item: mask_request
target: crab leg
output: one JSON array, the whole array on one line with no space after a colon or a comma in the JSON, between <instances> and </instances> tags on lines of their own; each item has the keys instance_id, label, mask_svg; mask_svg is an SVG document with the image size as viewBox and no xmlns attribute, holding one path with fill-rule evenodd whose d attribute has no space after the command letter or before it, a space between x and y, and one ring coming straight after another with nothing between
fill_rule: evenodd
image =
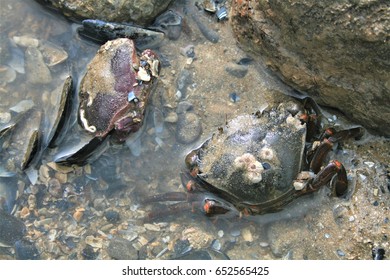
<instances>
[{"instance_id":1,"label":"crab leg","mask_svg":"<svg viewBox=\"0 0 390 280\"><path fill-rule=\"evenodd\" d=\"M188 197L188 196L186 193L182 192L171 192L167 193L159 194L144 198L142 202L145 203L159 202L170 201L187 201Z\"/></svg>"},{"instance_id":2,"label":"crab leg","mask_svg":"<svg viewBox=\"0 0 390 280\"><path fill-rule=\"evenodd\" d=\"M360 127L349 129L336 132L333 130L328 129L325 133L328 138L324 138L320 145L315 149L313 157L310 163L310 169L315 173L319 172L324 161L327 155L332 149L333 145L346 139L354 137L355 138L361 137L365 131Z\"/></svg>"},{"instance_id":3,"label":"crab leg","mask_svg":"<svg viewBox=\"0 0 390 280\"><path fill-rule=\"evenodd\" d=\"M333 160L325 167L318 173L309 186L314 190L318 190L322 186L330 182L336 196L342 196L346 192L348 183L347 180L347 176L346 171L342 164L338 160Z\"/></svg>"}]
</instances>

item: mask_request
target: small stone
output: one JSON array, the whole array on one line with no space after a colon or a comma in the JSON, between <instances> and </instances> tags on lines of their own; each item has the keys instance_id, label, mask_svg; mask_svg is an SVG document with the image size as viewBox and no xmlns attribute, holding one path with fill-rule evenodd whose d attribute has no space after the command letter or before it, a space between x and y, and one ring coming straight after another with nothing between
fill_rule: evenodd
<instances>
[{"instance_id":1,"label":"small stone","mask_svg":"<svg viewBox=\"0 0 390 280\"><path fill-rule=\"evenodd\" d=\"M33 47L27 47L25 54L25 65L27 77L27 80L33 84L49 84L52 80L51 73L48 67L45 63L43 57L41 53L37 48Z\"/></svg>"},{"instance_id":2,"label":"small stone","mask_svg":"<svg viewBox=\"0 0 390 280\"><path fill-rule=\"evenodd\" d=\"M104 215L108 222L112 223L116 223L120 221L120 217L119 212L113 210L109 210L105 212Z\"/></svg>"},{"instance_id":3,"label":"small stone","mask_svg":"<svg viewBox=\"0 0 390 280\"><path fill-rule=\"evenodd\" d=\"M218 233L218 237L221 238L224 236L224 231L223 230L219 230Z\"/></svg>"},{"instance_id":4,"label":"small stone","mask_svg":"<svg viewBox=\"0 0 390 280\"><path fill-rule=\"evenodd\" d=\"M199 118L195 113L189 112L179 117L177 124L176 133L176 140L181 143L185 144L189 144L192 143L197 140L200 136L202 132L202 126L201 122Z\"/></svg>"},{"instance_id":5,"label":"small stone","mask_svg":"<svg viewBox=\"0 0 390 280\"><path fill-rule=\"evenodd\" d=\"M164 121L170 123L176 123L178 120L178 116L176 112L169 112L167 116L165 117Z\"/></svg>"},{"instance_id":6,"label":"small stone","mask_svg":"<svg viewBox=\"0 0 390 280\"><path fill-rule=\"evenodd\" d=\"M332 236L330 234L326 233L325 232L324 236L327 240L328 239Z\"/></svg>"},{"instance_id":7,"label":"small stone","mask_svg":"<svg viewBox=\"0 0 390 280\"><path fill-rule=\"evenodd\" d=\"M368 177L362 174L359 174L359 178L360 178L362 182L365 182L367 178Z\"/></svg>"},{"instance_id":8,"label":"small stone","mask_svg":"<svg viewBox=\"0 0 390 280\"><path fill-rule=\"evenodd\" d=\"M89 245L94 248L102 248L103 246L103 240L100 238L95 237L91 235L90 236L86 236L85 241L85 243Z\"/></svg>"},{"instance_id":9,"label":"small stone","mask_svg":"<svg viewBox=\"0 0 390 280\"><path fill-rule=\"evenodd\" d=\"M342 250L338 249L337 248L337 252L336 250L338 256L343 257L345 256L345 254Z\"/></svg>"},{"instance_id":10,"label":"small stone","mask_svg":"<svg viewBox=\"0 0 390 280\"><path fill-rule=\"evenodd\" d=\"M259 245L264 248L269 246L269 243L267 242L260 242Z\"/></svg>"},{"instance_id":11,"label":"small stone","mask_svg":"<svg viewBox=\"0 0 390 280\"><path fill-rule=\"evenodd\" d=\"M187 101L183 101L179 103L176 110L177 114L187 113L185 112L189 111L193 109L193 107L192 103L191 103Z\"/></svg>"},{"instance_id":12,"label":"small stone","mask_svg":"<svg viewBox=\"0 0 390 280\"><path fill-rule=\"evenodd\" d=\"M99 253L98 251L93 248L93 246L88 245L82 250L81 254L85 260L94 260L98 257Z\"/></svg>"},{"instance_id":13,"label":"small stone","mask_svg":"<svg viewBox=\"0 0 390 280\"><path fill-rule=\"evenodd\" d=\"M375 163L374 165L374 162L366 161L363 163L368 166L370 168L374 167Z\"/></svg>"},{"instance_id":14,"label":"small stone","mask_svg":"<svg viewBox=\"0 0 390 280\"><path fill-rule=\"evenodd\" d=\"M350 216L348 220L350 221L348 222L352 222L355 221L355 217L354 216Z\"/></svg>"},{"instance_id":15,"label":"small stone","mask_svg":"<svg viewBox=\"0 0 390 280\"><path fill-rule=\"evenodd\" d=\"M58 179L54 178L53 178L49 180L48 185L48 191L53 197L57 198L61 198L63 195L63 190L61 184Z\"/></svg>"},{"instance_id":16,"label":"small stone","mask_svg":"<svg viewBox=\"0 0 390 280\"><path fill-rule=\"evenodd\" d=\"M149 230L150 231L156 231L156 232L160 231L160 227L158 225L154 224L144 224L145 229Z\"/></svg>"},{"instance_id":17,"label":"small stone","mask_svg":"<svg viewBox=\"0 0 390 280\"><path fill-rule=\"evenodd\" d=\"M73 215L73 218L78 222L80 222L83 216L85 209L83 208L77 208Z\"/></svg>"},{"instance_id":18,"label":"small stone","mask_svg":"<svg viewBox=\"0 0 390 280\"><path fill-rule=\"evenodd\" d=\"M241 233L242 233L242 235L243 239L247 242L253 242L253 236L249 228L244 228Z\"/></svg>"},{"instance_id":19,"label":"small stone","mask_svg":"<svg viewBox=\"0 0 390 280\"><path fill-rule=\"evenodd\" d=\"M3 112L5 113L0 113L0 123L8 123L11 119L11 114L7 112Z\"/></svg>"},{"instance_id":20,"label":"small stone","mask_svg":"<svg viewBox=\"0 0 390 280\"><path fill-rule=\"evenodd\" d=\"M58 171L55 175L55 178L62 184L68 183L67 182L67 174L59 172Z\"/></svg>"},{"instance_id":21,"label":"small stone","mask_svg":"<svg viewBox=\"0 0 390 280\"><path fill-rule=\"evenodd\" d=\"M373 192L374 196L378 196L379 190L378 188L374 188Z\"/></svg>"},{"instance_id":22,"label":"small stone","mask_svg":"<svg viewBox=\"0 0 390 280\"><path fill-rule=\"evenodd\" d=\"M232 76L239 78L244 78L248 71L248 66L244 65L240 65L235 63L231 63L227 66L225 67L225 71Z\"/></svg>"},{"instance_id":23,"label":"small stone","mask_svg":"<svg viewBox=\"0 0 390 280\"><path fill-rule=\"evenodd\" d=\"M118 237L114 237L110 242L107 249L107 252L110 257L117 260L137 260L138 258L138 253L136 249L132 246L132 242L126 239Z\"/></svg>"}]
</instances>

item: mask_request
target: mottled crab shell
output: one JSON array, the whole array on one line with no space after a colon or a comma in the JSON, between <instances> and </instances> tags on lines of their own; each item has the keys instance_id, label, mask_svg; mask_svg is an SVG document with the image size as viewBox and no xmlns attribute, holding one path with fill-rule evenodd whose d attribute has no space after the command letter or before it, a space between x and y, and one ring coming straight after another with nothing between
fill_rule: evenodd
<instances>
[{"instance_id":1,"label":"mottled crab shell","mask_svg":"<svg viewBox=\"0 0 390 280\"><path fill-rule=\"evenodd\" d=\"M229 122L202 145L198 151L198 166L201 179L215 188L214 193L226 193L237 202L241 202L250 205L254 205L272 200L279 197L293 188L293 183L301 169L306 133L306 126L284 109L280 108L261 114L245 115L239 116Z\"/></svg>"},{"instance_id":2,"label":"mottled crab shell","mask_svg":"<svg viewBox=\"0 0 390 280\"><path fill-rule=\"evenodd\" d=\"M156 77L152 77L147 81L138 82L138 72L141 68L134 44L132 40L124 38L120 38L112 41L109 41L100 48L97 54L90 63L80 85L80 93L79 120L84 129L94 134L99 137L104 137L111 131L117 132L120 136L119 140L123 141L127 135L137 130L141 125L148 98L152 89L152 85ZM118 120L123 120L131 125L134 123L131 129L124 131L116 127ZM138 102L133 102L129 101L129 93L133 94ZM150 50L146 50L142 55L154 55Z\"/></svg>"}]
</instances>

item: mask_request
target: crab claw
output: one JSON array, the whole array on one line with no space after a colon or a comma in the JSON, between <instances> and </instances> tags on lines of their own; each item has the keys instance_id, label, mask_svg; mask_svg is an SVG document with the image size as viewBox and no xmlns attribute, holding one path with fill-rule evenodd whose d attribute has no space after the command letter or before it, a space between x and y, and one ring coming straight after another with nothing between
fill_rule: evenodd
<instances>
[{"instance_id":1,"label":"crab claw","mask_svg":"<svg viewBox=\"0 0 390 280\"><path fill-rule=\"evenodd\" d=\"M206 215L211 216L211 215L224 214L230 211L231 209L229 206L222 202L214 199L210 199L206 198L204 201L203 207L203 211L204 211Z\"/></svg>"}]
</instances>

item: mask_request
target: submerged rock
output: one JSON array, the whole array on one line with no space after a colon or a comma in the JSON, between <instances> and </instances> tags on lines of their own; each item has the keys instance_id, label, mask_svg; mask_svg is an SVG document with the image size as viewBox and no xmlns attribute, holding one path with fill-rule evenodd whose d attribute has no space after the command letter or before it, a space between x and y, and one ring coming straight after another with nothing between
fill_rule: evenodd
<instances>
[{"instance_id":1,"label":"submerged rock","mask_svg":"<svg viewBox=\"0 0 390 280\"><path fill-rule=\"evenodd\" d=\"M105 0L101 1L91 0L35 0L54 9L58 10L66 16L72 18L80 20L89 18L98 19L115 22L132 22L144 26L152 23L154 19L166 9L172 1L170 0L166 1L154 0L133 0L115 1Z\"/></svg>"},{"instance_id":2,"label":"submerged rock","mask_svg":"<svg viewBox=\"0 0 390 280\"><path fill-rule=\"evenodd\" d=\"M388 128L390 124L390 109L388 105L390 101L390 84L388 79L390 55L390 46L388 42L390 35L389 2L377 0L369 1L360 0L351 2L334 0L328 1L303 0L283 1L243 1L233 0L232 5L231 23L236 37L241 45L248 51L261 55L268 67L275 71L283 80L296 89L306 92L314 98L319 104L337 108L355 121L383 135L390 135Z\"/></svg>"}]
</instances>

